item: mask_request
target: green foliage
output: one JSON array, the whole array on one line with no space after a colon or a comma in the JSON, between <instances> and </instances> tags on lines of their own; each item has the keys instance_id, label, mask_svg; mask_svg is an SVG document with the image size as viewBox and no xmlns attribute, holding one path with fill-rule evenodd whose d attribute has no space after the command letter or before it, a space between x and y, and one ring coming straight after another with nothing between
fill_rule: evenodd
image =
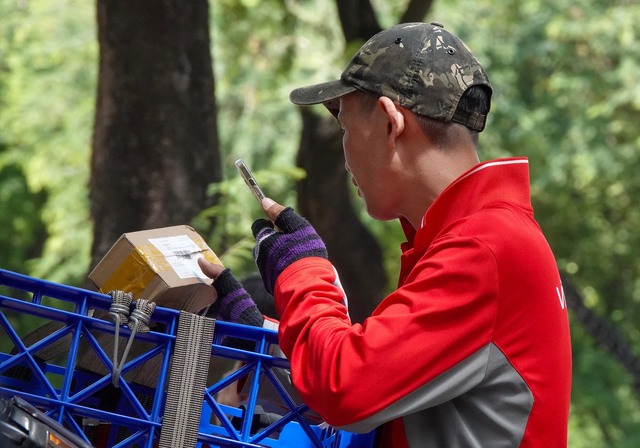
<instances>
[{"instance_id":1,"label":"green foliage","mask_svg":"<svg viewBox=\"0 0 640 448\"><path fill-rule=\"evenodd\" d=\"M23 260L23 266L14 266L17 270L53 280L78 284L85 276L89 261L91 228L88 217L87 187L89 170L88 166L96 84L97 49L94 6L87 1L67 0L52 3L46 0L3 2L0 6L0 15L2 23L0 38L2 105L0 112L0 138L4 147L0 157L0 169L10 167L15 172L22 172L27 183L22 198L28 204L30 198L48 198L38 203L40 216L33 216L35 228L38 221L44 222L48 236L39 257L30 259L34 254ZM16 176L0 178L0 189L8 192ZM12 256L18 256L20 248L12 248ZM3 201L2 206L7 211L10 204ZM19 201L18 197L12 196L11 201Z\"/></svg>"},{"instance_id":2,"label":"green foliage","mask_svg":"<svg viewBox=\"0 0 640 448\"><path fill-rule=\"evenodd\" d=\"M225 169L233 168L233 161L240 157L248 159L254 169L270 168L277 169L292 167L295 155L300 127L299 118L287 99L296 76L301 72L299 77L321 79L339 74L327 61L337 57L333 54L335 47L343 45L337 22L337 14L331 1L285 2L270 0L260 2L260 8L250 7L255 2L228 0L214 3L212 10L214 62L216 77L216 96L219 107L219 132ZM311 39L319 35L325 39ZM235 170L229 174L235 176Z\"/></svg>"},{"instance_id":3,"label":"green foliage","mask_svg":"<svg viewBox=\"0 0 640 448\"><path fill-rule=\"evenodd\" d=\"M637 250L640 245L640 208L635 205L640 194L640 137L637 124L640 120L640 5L624 0L509 0L503 1L436 1L427 21L438 20L462 37L487 67L494 87L493 105L487 129L480 138L482 159L525 154L531 161L532 193L536 216L551 243L561 268L568 272L591 308L610 320L640 355L640 265ZM91 233L87 193L97 62L95 3L82 0L11 0L0 2L0 208L0 266L70 284L82 283L88 266ZM219 0L211 3L212 36L220 137L226 181L210 188L220 199L218 206L204 211L192 224L203 229L212 216L218 224L207 238L213 249L240 275L253 270L251 224L262 213L236 173L232 162L241 156L249 163L266 193L282 203L295 205L294 182L305 174L294 168L300 128L300 116L287 99L291 88L337 77L352 50L345 49L334 0L279 1ZM571 447L613 446L628 447L640 445L640 406L627 371L595 345L579 322L572 320L574 379L570 427ZM393 288L402 233L396 223L380 223L365 217L358 197L353 200L382 244ZM382 26L394 24L406 2L373 1Z\"/></svg>"},{"instance_id":4,"label":"green foliage","mask_svg":"<svg viewBox=\"0 0 640 448\"><path fill-rule=\"evenodd\" d=\"M638 424L640 417L640 406L636 393L632 388L630 375L622 366L601 350L595 347L590 337L577 322L573 322L572 331L574 359L573 368L574 369L572 403L570 419L570 446L587 448L596 446L627 447L635 447L640 439Z\"/></svg>"},{"instance_id":5,"label":"green foliage","mask_svg":"<svg viewBox=\"0 0 640 448\"><path fill-rule=\"evenodd\" d=\"M38 255L41 247L46 237L46 227L40 216L40 209L44 206L46 198L45 192L31 193L24 174L17 165L9 165L0 168L0 202L3 206L4 211L0 216L0 254L2 254L2 268L16 271L20 270L25 260L31 259Z\"/></svg>"}]
</instances>

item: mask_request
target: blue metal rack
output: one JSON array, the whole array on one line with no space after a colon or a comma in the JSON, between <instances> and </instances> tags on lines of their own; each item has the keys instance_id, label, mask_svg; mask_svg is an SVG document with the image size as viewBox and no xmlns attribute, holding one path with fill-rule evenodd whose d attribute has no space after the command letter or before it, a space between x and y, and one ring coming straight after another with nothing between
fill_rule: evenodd
<instances>
[{"instance_id":1,"label":"blue metal rack","mask_svg":"<svg viewBox=\"0 0 640 448\"><path fill-rule=\"evenodd\" d=\"M104 341L113 341L115 325L97 315L106 313L111 304L111 296L47 281L0 269L0 336L4 330L6 352L0 349L0 397L17 396L27 401L96 447L123 448L154 448L158 446L165 409L166 395L180 312L158 306L153 314L151 332L135 335L136 351L126 360L117 390L112 384L113 359ZM370 447L373 442L373 434L358 435L337 430L313 418L306 405L294 397L281 379L289 365L287 359L273 354L277 344L277 332L260 328L216 322L211 357L242 362L242 366L231 374L208 383L203 399L197 442L198 448L231 447ZM225 405L217 401L215 394L239 380L245 382L243 407ZM50 330L35 340L16 327L18 319L24 319L25 314L49 326ZM270 408L268 424L256 425L262 405L269 406L261 397L266 388L276 397L275 412ZM222 344L223 338L239 338L250 342L251 350L228 347ZM121 327L120 336L126 338L131 334L127 327ZM92 359L91 363L82 363L88 357ZM50 352L59 355L51 360Z\"/></svg>"}]
</instances>

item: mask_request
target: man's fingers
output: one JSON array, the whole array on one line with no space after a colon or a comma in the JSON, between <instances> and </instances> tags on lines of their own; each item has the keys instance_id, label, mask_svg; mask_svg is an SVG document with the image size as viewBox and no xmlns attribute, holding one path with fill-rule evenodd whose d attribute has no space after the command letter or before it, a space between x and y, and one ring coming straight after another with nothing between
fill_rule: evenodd
<instances>
[{"instance_id":1,"label":"man's fingers","mask_svg":"<svg viewBox=\"0 0 640 448\"><path fill-rule=\"evenodd\" d=\"M274 223L278 215L286 208L269 198L263 198L261 205L263 210L269 219Z\"/></svg>"},{"instance_id":2,"label":"man's fingers","mask_svg":"<svg viewBox=\"0 0 640 448\"><path fill-rule=\"evenodd\" d=\"M215 280L220 273L226 268L219 264L213 263L203 258L198 258L198 264L202 271L206 276Z\"/></svg>"}]
</instances>

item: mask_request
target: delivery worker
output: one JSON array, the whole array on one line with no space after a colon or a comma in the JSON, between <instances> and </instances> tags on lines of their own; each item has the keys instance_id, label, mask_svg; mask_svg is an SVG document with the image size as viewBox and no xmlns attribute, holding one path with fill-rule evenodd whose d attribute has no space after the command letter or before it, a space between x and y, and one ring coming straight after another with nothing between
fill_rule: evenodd
<instances>
[{"instance_id":1,"label":"delivery worker","mask_svg":"<svg viewBox=\"0 0 640 448\"><path fill-rule=\"evenodd\" d=\"M379 427L379 447L566 447L571 381L571 352L567 311L561 281L551 249L534 217L530 201L528 159L521 157L479 162L476 139L485 126L492 90L485 70L462 41L436 22L402 24L380 32L364 44L350 61L339 80L294 90L289 98L298 105L324 104L337 118L344 131L343 143L346 166L371 217L381 220L399 220L408 240L403 245L398 286L361 325L350 323L343 292L324 245L312 226L294 211L266 198L262 205L270 220L257 220L252 227L256 240L254 255L267 289L274 294L279 320L279 343L290 361L293 383L306 403L334 427L353 432L366 432ZM263 322L251 300L228 270L202 261L202 270L213 278L218 295L217 313L227 319L259 325Z\"/></svg>"}]
</instances>

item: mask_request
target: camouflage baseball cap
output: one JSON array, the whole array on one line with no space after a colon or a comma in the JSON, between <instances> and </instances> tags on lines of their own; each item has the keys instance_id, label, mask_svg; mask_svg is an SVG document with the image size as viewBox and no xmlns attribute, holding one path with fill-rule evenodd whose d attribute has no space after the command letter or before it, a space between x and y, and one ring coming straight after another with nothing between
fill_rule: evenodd
<instances>
[{"instance_id":1,"label":"camouflage baseball cap","mask_svg":"<svg viewBox=\"0 0 640 448\"><path fill-rule=\"evenodd\" d=\"M458 122L476 131L483 131L486 120L486 114L470 111L457 111L458 103L464 92L473 85L485 86L490 96L491 88L486 72L464 43L437 22L429 23L407 23L394 26L375 35L362 46L350 61L338 80L296 89L291 92L290 99L294 104L307 105L322 103L335 114L339 97L358 90L378 96L387 96L400 105L414 112L437 120Z\"/></svg>"}]
</instances>

